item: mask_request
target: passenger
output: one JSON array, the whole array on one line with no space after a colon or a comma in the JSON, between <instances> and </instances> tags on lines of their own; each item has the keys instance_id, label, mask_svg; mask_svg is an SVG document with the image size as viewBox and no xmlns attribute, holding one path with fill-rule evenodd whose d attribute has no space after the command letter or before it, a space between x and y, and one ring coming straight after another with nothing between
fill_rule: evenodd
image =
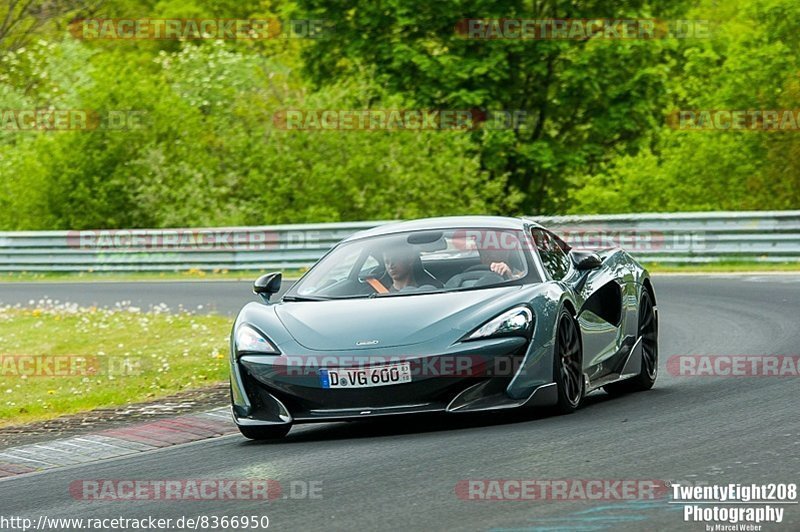
<instances>
[{"instance_id":1,"label":"passenger","mask_svg":"<svg viewBox=\"0 0 800 532\"><path fill-rule=\"evenodd\" d=\"M505 279L512 280L521 278L524 274L524 271L516 270L510 265L511 251L500 249L478 249L482 265L488 266L491 271L501 276Z\"/></svg>"}]
</instances>

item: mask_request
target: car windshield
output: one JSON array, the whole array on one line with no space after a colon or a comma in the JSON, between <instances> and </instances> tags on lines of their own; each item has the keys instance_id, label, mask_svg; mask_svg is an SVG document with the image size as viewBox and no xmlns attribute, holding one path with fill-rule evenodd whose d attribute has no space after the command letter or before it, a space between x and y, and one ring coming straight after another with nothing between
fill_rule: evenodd
<instances>
[{"instance_id":1,"label":"car windshield","mask_svg":"<svg viewBox=\"0 0 800 532\"><path fill-rule=\"evenodd\" d=\"M340 244L311 269L284 297L286 301L395 296L494 287L527 279L530 271L530 255L525 251L529 245L522 231L490 229L452 229L448 230L431 230L392 234L360 239Z\"/></svg>"}]
</instances>

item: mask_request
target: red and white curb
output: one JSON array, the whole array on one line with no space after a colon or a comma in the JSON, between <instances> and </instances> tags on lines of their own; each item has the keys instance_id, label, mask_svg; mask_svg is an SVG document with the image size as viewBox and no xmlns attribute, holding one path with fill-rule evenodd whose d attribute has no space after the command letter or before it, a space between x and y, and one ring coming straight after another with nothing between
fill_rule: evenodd
<instances>
[{"instance_id":1,"label":"red and white curb","mask_svg":"<svg viewBox=\"0 0 800 532\"><path fill-rule=\"evenodd\" d=\"M237 432L228 408L220 408L207 412L185 415L110 429L99 432L45 442L14 447L0 450L0 478L77 464L118 457L221 436Z\"/></svg>"}]
</instances>

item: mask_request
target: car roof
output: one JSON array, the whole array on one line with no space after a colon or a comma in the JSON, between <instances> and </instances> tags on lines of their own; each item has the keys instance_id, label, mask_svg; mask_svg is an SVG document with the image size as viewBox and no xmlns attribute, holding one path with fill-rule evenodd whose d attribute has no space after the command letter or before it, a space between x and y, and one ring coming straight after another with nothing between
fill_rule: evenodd
<instances>
[{"instance_id":1,"label":"car roof","mask_svg":"<svg viewBox=\"0 0 800 532\"><path fill-rule=\"evenodd\" d=\"M529 219L497 216L473 216L435 217L385 224L363 231L354 234L343 241L348 241L371 237L405 232L429 230L437 230L467 228L518 230L524 230L526 226L540 226L535 222Z\"/></svg>"}]
</instances>

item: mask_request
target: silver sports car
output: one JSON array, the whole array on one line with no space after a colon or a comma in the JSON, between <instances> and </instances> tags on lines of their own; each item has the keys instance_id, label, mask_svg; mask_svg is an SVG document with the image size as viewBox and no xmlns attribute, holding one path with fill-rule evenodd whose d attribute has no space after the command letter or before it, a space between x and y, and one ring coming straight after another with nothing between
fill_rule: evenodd
<instances>
[{"instance_id":1,"label":"silver sports car","mask_svg":"<svg viewBox=\"0 0 800 532\"><path fill-rule=\"evenodd\" d=\"M249 439L271 439L286 436L292 424L432 412L454 414L505 409L550 409L563 414L576 410L587 392L603 387L610 395L650 389L656 380L658 361L658 320L655 293L647 270L621 249L577 250L540 225L525 219L476 216L426 219L385 225L351 236L336 245L277 301L270 301L280 291L281 273L263 275L253 285L262 302L248 303L240 312L233 327L230 349L232 409L238 428Z\"/></svg>"}]
</instances>

